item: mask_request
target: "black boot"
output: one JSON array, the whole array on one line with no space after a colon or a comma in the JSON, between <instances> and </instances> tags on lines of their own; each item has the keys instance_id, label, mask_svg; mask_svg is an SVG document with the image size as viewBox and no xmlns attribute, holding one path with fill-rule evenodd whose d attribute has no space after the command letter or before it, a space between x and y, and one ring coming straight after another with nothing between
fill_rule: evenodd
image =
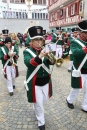
<instances>
[{"instance_id":1,"label":"black boot","mask_svg":"<svg viewBox=\"0 0 87 130\"><path fill-rule=\"evenodd\" d=\"M41 130L45 130L45 125L41 125L43 126L39 126L39 129Z\"/></svg>"},{"instance_id":2,"label":"black boot","mask_svg":"<svg viewBox=\"0 0 87 130\"><path fill-rule=\"evenodd\" d=\"M81 110L86 113L87 113L87 111L82 109Z\"/></svg>"},{"instance_id":3,"label":"black boot","mask_svg":"<svg viewBox=\"0 0 87 130\"><path fill-rule=\"evenodd\" d=\"M13 89L15 89L15 85L14 84Z\"/></svg>"},{"instance_id":4,"label":"black boot","mask_svg":"<svg viewBox=\"0 0 87 130\"><path fill-rule=\"evenodd\" d=\"M70 109L74 109L74 105L68 102L66 98L67 105Z\"/></svg>"},{"instance_id":5,"label":"black boot","mask_svg":"<svg viewBox=\"0 0 87 130\"><path fill-rule=\"evenodd\" d=\"M10 96L13 96L13 92L10 92Z\"/></svg>"}]
</instances>

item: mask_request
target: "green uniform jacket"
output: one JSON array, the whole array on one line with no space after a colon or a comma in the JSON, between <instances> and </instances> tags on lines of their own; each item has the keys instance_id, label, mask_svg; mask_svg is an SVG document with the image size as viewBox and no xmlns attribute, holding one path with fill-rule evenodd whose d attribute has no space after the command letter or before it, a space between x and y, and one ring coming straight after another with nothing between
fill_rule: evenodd
<instances>
[{"instance_id":1,"label":"green uniform jacket","mask_svg":"<svg viewBox=\"0 0 87 130\"><path fill-rule=\"evenodd\" d=\"M73 54L70 54L70 61L73 61ZM70 44L71 46L72 37L69 38Z\"/></svg>"},{"instance_id":2,"label":"green uniform jacket","mask_svg":"<svg viewBox=\"0 0 87 130\"><path fill-rule=\"evenodd\" d=\"M3 47L5 51L6 55L4 54L1 48L0 49L0 59L2 62L3 66L3 68L5 64L10 57L8 55L9 50L8 49L6 46L3 46ZM16 55L14 57L14 62L17 63L18 56L18 52L16 48L14 46L14 50L12 51L16 52ZM19 66L15 66L16 76L17 78L19 76L18 67ZM12 65L10 61L8 64L10 67ZM4 72L6 73L6 68L5 67ZM6 74L5 74L4 77L7 78Z\"/></svg>"},{"instance_id":3,"label":"green uniform jacket","mask_svg":"<svg viewBox=\"0 0 87 130\"><path fill-rule=\"evenodd\" d=\"M4 38L0 38L0 47L4 46Z\"/></svg>"},{"instance_id":4,"label":"green uniform jacket","mask_svg":"<svg viewBox=\"0 0 87 130\"><path fill-rule=\"evenodd\" d=\"M31 39L28 37L25 43L25 46L28 47L29 47L29 42L31 42Z\"/></svg>"},{"instance_id":5,"label":"green uniform jacket","mask_svg":"<svg viewBox=\"0 0 87 130\"><path fill-rule=\"evenodd\" d=\"M14 44L14 45L16 48L18 52L19 55L19 49L20 41L18 40L12 40Z\"/></svg>"},{"instance_id":6,"label":"green uniform jacket","mask_svg":"<svg viewBox=\"0 0 87 130\"><path fill-rule=\"evenodd\" d=\"M71 44L70 48L73 54L73 64L77 70L79 66L84 58L86 54L82 49L82 46L78 44L80 43L76 42L72 37L71 39L71 43L69 44ZM71 75L71 84L72 88L82 88L82 81L81 77L76 78L78 77L72 77ZM87 45L87 42L85 42L79 39L79 38L76 40L78 40L85 45ZM83 68L87 68L87 60L83 66Z\"/></svg>"},{"instance_id":7,"label":"green uniform jacket","mask_svg":"<svg viewBox=\"0 0 87 130\"><path fill-rule=\"evenodd\" d=\"M7 55L6 55L5 56L1 48L0 49L0 60L2 60L3 67L8 59L8 57L7 57L8 53L9 51L7 47L5 46L3 46L3 47L5 51L5 52ZM16 52L16 55L18 59L18 52L16 48L14 46L14 52ZM10 65L10 63L7 64Z\"/></svg>"},{"instance_id":8,"label":"green uniform jacket","mask_svg":"<svg viewBox=\"0 0 87 130\"><path fill-rule=\"evenodd\" d=\"M63 40L58 40L58 42L57 42L57 37L55 36L55 34L52 34L52 39L51 42L56 43L57 45L63 45L64 43ZM56 34L57 35L57 34ZM57 43L56 42L57 42Z\"/></svg>"},{"instance_id":9,"label":"green uniform jacket","mask_svg":"<svg viewBox=\"0 0 87 130\"><path fill-rule=\"evenodd\" d=\"M52 86L51 79L51 75L47 73L48 72L41 67L38 71L29 82L27 85L28 85L29 91L27 91L27 94L28 102L32 102L30 103L35 102L36 102L35 91L35 84L36 78L40 78L48 76L49 80L49 97L53 96L52 95ZM27 80L34 70L35 70L36 66L32 65L31 62L30 62L33 57L27 50L24 50L23 52L24 58L24 62L27 67L26 82ZM47 68L50 68L49 63L49 61L45 56L43 62L45 64ZM36 51L34 49L30 48L29 48L35 55L36 53Z\"/></svg>"}]
</instances>

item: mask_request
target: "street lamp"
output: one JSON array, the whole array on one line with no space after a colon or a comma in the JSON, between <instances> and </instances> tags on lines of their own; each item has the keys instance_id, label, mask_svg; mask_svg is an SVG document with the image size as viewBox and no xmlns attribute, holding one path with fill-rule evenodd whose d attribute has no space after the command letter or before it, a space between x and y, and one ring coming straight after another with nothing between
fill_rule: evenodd
<instances>
[{"instance_id":1,"label":"street lamp","mask_svg":"<svg viewBox=\"0 0 87 130\"><path fill-rule=\"evenodd\" d=\"M26 0L26 4L29 10L30 10L31 7L33 3L33 0Z\"/></svg>"}]
</instances>

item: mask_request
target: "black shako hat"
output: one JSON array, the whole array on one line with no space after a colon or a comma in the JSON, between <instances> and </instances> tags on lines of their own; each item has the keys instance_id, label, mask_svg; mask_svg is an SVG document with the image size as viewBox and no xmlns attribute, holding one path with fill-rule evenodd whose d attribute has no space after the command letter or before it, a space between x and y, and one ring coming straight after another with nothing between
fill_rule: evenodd
<instances>
[{"instance_id":1,"label":"black shako hat","mask_svg":"<svg viewBox=\"0 0 87 130\"><path fill-rule=\"evenodd\" d=\"M78 25L79 29L84 32L87 32L87 20L84 20L78 23Z\"/></svg>"},{"instance_id":2,"label":"black shako hat","mask_svg":"<svg viewBox=\"0 0 87 130\"><path fill-rule=\"evenodd\" d=\"M56 27L56 31L57 30L63 31L61 29L61 27Z\"/></svg>"},{"instance_id":3,"label":"black shako hat","mask_svg":"<svg viewBox=\"0 0 87 130\"><path fill-rule=\"evenodd\" d=\"M79 28L77 27L73 28L72 27L72 32L78 32L79 30Z\"/></svg>"},{"instance_id":4,"label":"black shako hat","mask_svg":"<svg viewBox=\"0 0 87 130\"><path fill-rule=\"evenodd\" d=\"M9 42L13 43L12 42L12 41L10 37L6 37L4 42L5 44Z\"/></svg>"},{"instance_id":5,"label":"black shako hat","mask_svg":"<svg viewBox=\"0 0 87 130\"><path fill-rule=\"evenodd\" d=\"M8 29L3 29L2 32L3 35L8 35L9 31Z\"/></svg>"},{"instance_id":6,"label":"black shako hat","mask_svg":"<svg viewBox=\"0 0 87 130\"><path fill-rule=\"evenodd\" d=\"M47 34L46 33L46 30L43 30L43 35Z\"/></svg>"},{"instance_id":7,"label":"black shako hat","mask_svg":"<svg viewBox=\"0 0 87 130\"><path fill-rule=\"evenodd\" d=\"M43 38L43 28L40 26L33 26L28 29L28 30L30 37L30 39L41 38Z\"/></svg>"}]
</instances>

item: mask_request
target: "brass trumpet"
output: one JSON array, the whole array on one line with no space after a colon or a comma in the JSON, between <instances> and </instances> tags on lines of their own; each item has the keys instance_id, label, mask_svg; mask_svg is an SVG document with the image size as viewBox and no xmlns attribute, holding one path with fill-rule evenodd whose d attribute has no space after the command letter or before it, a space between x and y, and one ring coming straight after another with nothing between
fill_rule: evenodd
<instances>
[{"instance_id":1,"label":"brass trumpet","mask_svg":"<svg viewBox=\"0 0 87 130\"><path fill-rule=\"evenodd\" d=\"M52 52L51 48L50 51L46 56L49 60L51 62L57 61L56 60L56 59L53 53ZM44 48L45 47L40 45L40 46L43 50Z\"/></svg>"},{"instance_id":2,"label":"brass trumpet","mask_svg":"<svg viewBox=\"0 0 87 130\"><path fill-rule=\"evenodd\" d=\"M61 66L63 62L63 58L59 58L57 59L56 60L56 66L59 67Z\"/></svg>"},{"instance_id":3,"label":"brass trumpet","mask_svg":"<svg viewBox=\"0 0 87 130\"><path fill-rule=\"evenodd\" d=\"M57 61L55 63L57 67L60 67L61 66L63 62L63 58L59 58L57 59L52 52L50 48L50 52L47 54L47 58L48 58L50 62L52 62ZM44 48L45 47L40 45L40 46L43 50Z\"/></svg>"},{"instance_id":4,"label":"brass trumpet","mask_svg":"<svg viewBox=\"0 0 87 130\"><path fill-rule=\"evenodd\" d=\"M10 62L13 63L11 64L15 66L16 64L14 61L13 56L10 56ZM11 48L9 52L12 54L14 53L15 54L15 52L13 52L13 50Z\"/></svg>"}]
</instances>

